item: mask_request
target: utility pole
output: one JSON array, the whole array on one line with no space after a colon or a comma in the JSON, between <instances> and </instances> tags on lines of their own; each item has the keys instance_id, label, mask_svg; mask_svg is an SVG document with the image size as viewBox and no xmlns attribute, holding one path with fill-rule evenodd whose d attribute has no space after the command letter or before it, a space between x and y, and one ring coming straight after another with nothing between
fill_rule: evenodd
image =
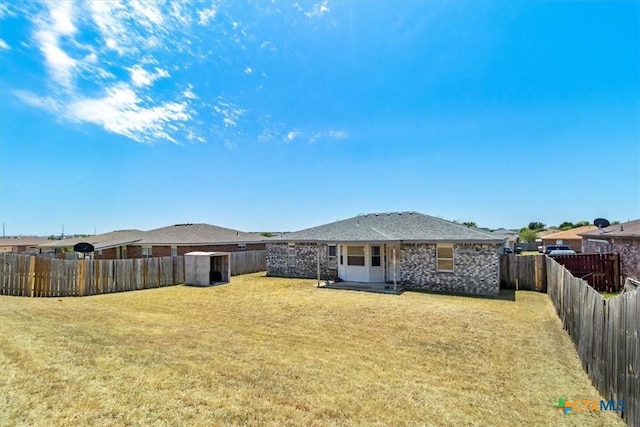
<instances>
[{"instance_id":1,"label":"utility pole","mask_svg":"<svg viewBox=\"0 0 640 427\"><path fill-rule=\"evenodd\" d=\"M64 224L62 224L62 230L61 239L64 239Z\"/></svg>"},{"instance_id":2,"label":"utility pole","mask_svg":"<svg viewBox=\"0 0 640 427\"><path fill-rule=\"evenodd\" d=\"M2 237L5 238L5 224L3 221L2 226Z\"/></svg>"}]
</instances>

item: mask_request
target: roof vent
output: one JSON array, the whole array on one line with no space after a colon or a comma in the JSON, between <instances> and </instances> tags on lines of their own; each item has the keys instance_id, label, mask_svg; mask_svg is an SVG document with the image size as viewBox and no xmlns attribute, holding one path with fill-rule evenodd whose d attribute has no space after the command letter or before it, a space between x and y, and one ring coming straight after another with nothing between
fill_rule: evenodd
<instances>
[{"instance_id":1,"label":"roof vent","mask_svg":"<svg viewBox=\"0 0 640 427\"><path fill-rule=\"evenodd\" d=\"M402 212L398 212L398 215L402 215Z\"/></svg>"},{"instance_id":2,"label":"roof vent","mask_svg":"<svg viewBox=\"0 0 640 427\"><path fill-rule=\"evenodd\" d=\"M409 213L411 216L414 212L413 211L409 211Z\"/></svg>"},{"instance_id":3,"label":"roof vent","mask_svg":"<svg viewBox=\"0 0 640 427\"><path fill-rule=\"evenodd\" d=\"M376 212L375 216L379 216L378 212L377 214Z\"/></svg>"},{"instance_id":4,"label":"roof vent","mask_svg":"<svg viewBox=\"0 0 640 427\"><path fill-rule=\"evenodd\" d=\"M624 231L623 225L621 223L620 227L620 231Z\"/></svg>"}]
</instances>

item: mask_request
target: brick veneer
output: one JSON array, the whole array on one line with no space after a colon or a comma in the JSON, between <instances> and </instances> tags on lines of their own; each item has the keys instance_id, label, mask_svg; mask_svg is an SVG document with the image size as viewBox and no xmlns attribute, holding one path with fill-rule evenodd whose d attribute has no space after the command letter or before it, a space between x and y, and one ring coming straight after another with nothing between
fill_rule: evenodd
<instances>
[{"instance_id":1,"label":"brick veneer","mask_svg":"<svg viewBox=\"0 0 640 427\"><path fill-rule=\"evenodd\" d=\"M288 260L289 250L288 243L267 243L266 253L267 276L305 278L317 278L317 251L320 250L320 278L323 280L334 280L337 276L337 269L328 269L328 245L324 244L317 245L314 243L297 243L295 247L296 261L295 266L288 266Z\"/></svg>"},{"instance_id":2,"label":"brick veneer","mask_svg":"<svg viewBox=\"0 0 640 427\"><path fill-rule=\"evenodd\" d=\"M399 272L403 285L409 289L441 291L466 294L495 295L499 294L499 270L500 244L489 245L459 244L454 245L454 272L436 272L436 244L403 244L401 248ZM267 243L267 276L310 278L317 278L317 259L316 250L320 249L321 280L330 280L337 277L337 270L328 269L328 250L326 244L318 245L314 243L297 243L295 247L296 261L295 267L289 267L288 262L289 248L287 243Z\"/></svg>"}]
</instances>

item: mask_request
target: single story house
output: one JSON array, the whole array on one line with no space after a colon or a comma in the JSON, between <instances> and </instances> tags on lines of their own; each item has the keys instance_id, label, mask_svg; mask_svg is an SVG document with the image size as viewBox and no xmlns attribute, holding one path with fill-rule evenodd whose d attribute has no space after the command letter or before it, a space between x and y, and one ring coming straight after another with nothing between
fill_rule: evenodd
<instances>
[{"instance_id":1,"label":"single story house","mask_svg":"<svg viewBox=\"0 0 640 427\"><path fill-rule=\"evenodd\" d=\"M564 245L568 246L577 253L581 253L583 250L582 245L583 241L580 233L588 232L597 229L597 227L593 225L583 226L546 235L542 238L543 248L545 251L548 245Z\"/></svg>"},{"instance_id":2,"label":"single story house","mask_svg":"<svg viewBox=\"0 0 640 427\"><path fill-rule=\"evenodd\" d=\"M202 223L194 224L188 223L168 226L144 232L140 239L128 245L128 254L129 258L176 256L180 256L193 251L207 252L230 252L264 250L266 246L264 241L265 237L257 233L249 233L227 228Z\"/></svg>"},{"instance_id":3,"label":"single story house","mask_svg":"<svg viewBox=\"0 0 640 427\"><path fill-rule=\"evenodd\" d=\"M636 219L628 222L609 226L604 228L581 233L583 253L620 253L621 274L624 280L630 278L640 281L640 219Z\"/></svg>"},{"instance_id":4,"label":"single story house","mask_svg":"<svg viewBox=\"0 0 640 427\"><path fill-rule=\"evenodd\" d=\"M51 242L48 239L39 237L5 237L0 239L0 252L25 253L37 253L39 252L38 248L40 244Z\"/></svg>"},{"instance_id":5,"label":"single story house","mask_svg":"<svg viewBox=\"0 0 640 427\"><path fill-rule=\"evenodd\" d=\"M499 269L500 257L505 239L476 229L438 218L415 212L396 212L367 214L287 234L267 242L267 276L311 278L326 280L340 279L344 281L400 283L403 287L409 289L442 291L466 294L495 295L499 293L500 274Z\"/></svg>"},{"instance_id":6,"label":"single story house","mask_svg":"<svg viewBox=\"0 0 640 427\"><path fill-rule=\"evenodd\" d=\"M510 250L514 253L516 244L519 243L519 232L502 228L494 230L479 228L480 231L486 231L495 236L499 239L504 239L503 247L503 251Z\"/></svg>"},{"instance_id":7,"label":"single story house","mask_svg":"<svg viewBox=\"0 0 640 427\"><path fill-rule=\"evenodd\" d=\"M98 259L124 259L129 258L128 251L128 245L136 241L141 239L144 232L140 230L132 229L134 230L118 230L110 232L82 237L77 237L59 240L49 241L38 246L42 250L54 250L56 258L77 257L73 252L73 247L78 243L90 243L94 246L95 250L92 256Z\"/></svg>"}]
</instances>

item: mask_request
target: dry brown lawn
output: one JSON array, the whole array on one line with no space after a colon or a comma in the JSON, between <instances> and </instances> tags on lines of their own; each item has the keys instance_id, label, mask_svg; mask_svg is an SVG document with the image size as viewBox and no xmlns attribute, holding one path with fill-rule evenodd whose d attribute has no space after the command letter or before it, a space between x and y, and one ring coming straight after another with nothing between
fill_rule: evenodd
<instances>
[{"instance_id":1,"label":"dry brown lawn","mask_svg":"<svg viewBox=\"0 0 640 427\"><path fill-rule=\"evenodd\" d=\"M256 274L234 277L231 284L214 288L174 287L82 298L46 299L0 297L0 425L101 425L394 425L472 426L557 425L592 426L623 425L613 413L561 414L553 406L561 396L570 399L600 399L580 365L569 338L562 329L547 295L530 292L510 293L503 299L488 299L406 292L401 297L315 288L315 281L271 278Z\"/></svg>"}]
</instances>

